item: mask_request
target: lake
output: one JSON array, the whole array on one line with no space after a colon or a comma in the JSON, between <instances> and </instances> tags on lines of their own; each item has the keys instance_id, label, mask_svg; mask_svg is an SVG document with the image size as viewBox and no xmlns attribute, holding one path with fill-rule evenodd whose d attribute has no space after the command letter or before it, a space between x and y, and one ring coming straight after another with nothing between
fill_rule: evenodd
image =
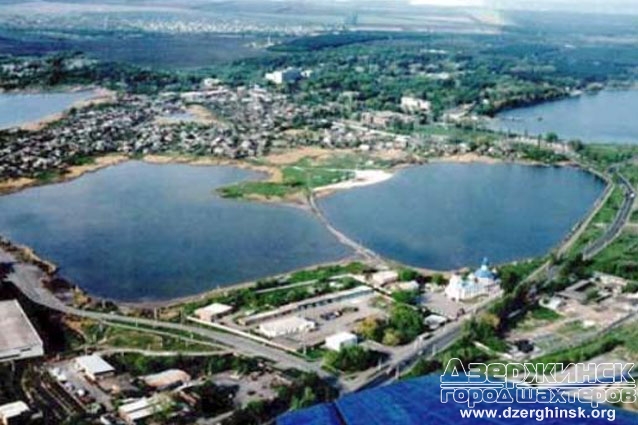
<instances>
[{"instance_id":1,"label":"lake","mask_svg":"<svg viewBox=\"0 0 638 425\"><path fill-rule=\"evenodd\" d=\"M94 91L80 91L76 92L27 93L0 93L0 129L18 126L38 121L52 115L60 113L69 108L76 102L86 100L90 98L94 95Z\"/></svg>"},{"instance_id":2,"label":"lake","mask_svg":"<svg viewBox=\"0 0 638 425\"><path fill-rule=\"evenodd\" d=\"M540 167L510 164L478 164L435 163L401 170L391 179L383 183L336 193L320 200L319 204L333 224L347 235L385 257L414 266L437 270L447 270L477 265L485 255L494 263L501 263L545 254L560 242L569 231L588 211L604 189L604 183L593 175L577 169L556 167Z\"/></svg>"},{"instance_id":3,"label":"lake","mask_svg":"<svg viewBox=\"0 0 638 425\"><path fill-rule=\"evenodd\" d=\"M308 210L289 206L222 199L214 193L215 188L243 180L260 178L262 174L231 167L203 167L174 164L162 165L133 161L85 175L70 182L39 187L0 197L0 234L29 247L61 267L61 275L94 295L125 301L160 300L196 294L225 285L249 281L321 263L339 260L350 254ZM382 184L338 192L318 202L338 229L384 256L411 265L435 269L451 269L478 264L484 255L497 263L545 254L585 215L605 185L591 174L574 169L511 165L437 163L404 169Z\"/></svg>"},{"instance_id":4,"label":"lake","mask_svg":"<svg viewBox=\"0 0 638 425\"><path fill-rule=\"evenodd\" d=\"M94 295L124 301L160 300L196 294L221 286L260 278L320 263L338 260L350 254L309 212L295 207L228 200L218 197L213 189L235 182L262 177L259 173L228 167L201 167L185 165L161 165L138 162L130 162L92 173L70 182L29 189L0 198L0 233L14 241L32 247L43 257L59 265L61 275Z\"/></svg>"},{"instance_id":5,"label":"lake","mask_svg":"<svg viewBox=\"0 0 638 425\"><path fill-rule=\"evenodd\" d=\"M554 132L564 139L579 139L590 142L631 143L638 143L638 122L635 118L635 112L638 108L638 90L613 91L609 90L593 94L585 94L581 96L543 103L528 107L512 109L498 114L488 125L491 129L509 131L522 134L526 132L531 135L543 135L550 132Z\"/></svg>"}]
</instances>

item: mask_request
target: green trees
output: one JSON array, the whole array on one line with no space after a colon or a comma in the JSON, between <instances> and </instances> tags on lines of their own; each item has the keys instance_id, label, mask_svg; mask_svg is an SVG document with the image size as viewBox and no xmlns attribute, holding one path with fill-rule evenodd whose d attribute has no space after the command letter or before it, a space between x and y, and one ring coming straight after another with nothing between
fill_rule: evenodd
<instances>
[{"instance_id":1,"label":"green trees","mask_svg":"<svg viewBox=\"0 0 638 425\"><path fill-rule=\"evenodd\" d=\"M392 308L389 323L390 327L394 328L400 333L402 342L405 343L409 342L413 340L424 331L425 328L421 314L412 308L402 305L397 305Z\"/></svg>"},{"instance_id":2,"label":"green trees","mask_svg":"<svg viewBox=\"0 0 638 425\"><path fill-rule=\"evenodd\" d=\"M399 271L399 280L403 282L411 281L416 280L420 277L419 273L414 270L405 268L400 270Z\"/></svg>"},{"instance_id":3,"label":"green trees","mask_svg":"<svg viewBox=\"0 0 638 425\"><path fill-rule=\"evenodd\" d=\"M419 292L417 291L399 290L401 291L396 291L392 293L392 297L396 302L404 304L414 304L418 301Z\"/></svg>"},{"instance_id":4,"label":"green trees","mask_svg":"<svg viewBox=\"0 0 638 425\"><path fill-rule=\"evenodd\" d=\"M367 317L360 323L357 329L357 333L358 333L366 339L377 341L380 341L383 337L383 325L380 320L373 317Z\"/></svg>"},{"instance_id":5,"label":"green trees","mask_svg":"<svg viewBox=\"0 0 638 425\"><path fill-rule=\"evenodd\" d=\"M346 372L353 372L365 370L373 365L375 356L370 351L359 346L353 346L351 347L345 347L338 351L330 351L325 354L324 359L326 364L336 369Z\"/></svg>"},{"instance_id":6,"label":"green trees","mask_svg":"<svg viewBox=\"0 0 638 425\"><path fill-rule=\"evenodd\" d=\"M358 327L357 332L365 338L379 342L385 345L394 346L409 343L425 331L425 327L421 313L408 305L402 304L397 304L392 307L389 319L385 322L375 318L366 318Z\"/></svg>"},{"instance_id":7,"label":"green trees","mask_svg":"<svg viewBox=\"0 0 638 425\"><path fill-rule=\"evenodd\" d=\"M317 402L317 397L311 387L304 387L302 394L293 396L292 400L290 404L290 410L297 410L312 406Z\"/></svg>"},{"instance_id":8,"label":"green trees","mask_svg":"<svg viewBox=\"0 0 638 425\"><path fill-rule=\"evenodd\" d=\"M546 134L545 139L547 142L551 143L555 143L559 141L559 139L558 135L554 132L550 132Z\"/></svg>"},{"instance_id":9,"label":"green trees","mask_svg":"<svg viewBox=\"0 0 638 425\"><path fill-rule=\"evenodd\" d=\"M237 390L237 387L232 387L218 386L211 381L207 381L197 389L200 397L198 409L205 415L210 417L218 415L234 408L234 396Z\"/></svg>"}]
</instances>

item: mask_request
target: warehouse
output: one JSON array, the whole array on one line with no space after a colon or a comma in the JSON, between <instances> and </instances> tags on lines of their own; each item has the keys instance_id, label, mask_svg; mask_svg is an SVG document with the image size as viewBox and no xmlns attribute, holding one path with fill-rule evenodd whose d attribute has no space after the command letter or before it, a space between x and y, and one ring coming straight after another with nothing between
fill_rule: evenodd
<instances>
[{"instance_id":1,"label":"warehouse","mask_svg":"<svg viewBox=\"0 0 638 425\"><path fill-rule=\"evenodd\" d=\"M214 303L207 306L197 309L194 313L197 318L204 321L211 321L224 315L227 314L233 310L234 307L223 304L218 303Z\"/></svg>"},{"instance_id":2,"label":"warehouse","mask_svg":"<svg viewBox=\"0 0 638 425\"><path fill-rule=\"evenodd\" d=\"M191 381L191 376L187 373L178 369L170 369L156 374L144 376L142 379L147 386L160 391L179 386Z\"/></svg>"},{"instance_id":3,"label":"warehouse","mask_svg":"<svg viewBox=\"0 0 638 425\"><path fill-rule=\"evenodd\" d=\"M15 300L0 302L0 329L3 329L0 333L0 362L12 361L42 356L44 353L43 343L29 319L24 312L19 303Z\"/></svg>"},{"instance_id":4,"label":"warehouse","mask_svg":"<svg viewBox=\"0 0 638 425\"><path fill-rule=\"evenodd\" d=\"M74 362L78 370L84 373L86 377L93 381L96 381L102 378L112 376L115 374L115 369L98 355L89 355L76 358Z\"/></svg>"},{"instance_id":5,"label":"warehouse","mask_svg":"<svg viewBox=\"0 0 638 425\"><path fill-rule=\"evenodd\" d=\"M348 332L340 332L326 338L325 343L325 348L335 351L339 351L344 348L355 346L359 340L355 334Z\"/></svg>"},{"instance_id":6,"label":"warehouse","mask_svg":"<svg viewBox=\"0 0 638 425\"><path fill-rule=\"evenodd\" d=\"M276 309L240 318L237 322L243 326L250 326L280 317L295 313L304 310L317 307L340 302L345 302L372 294L373 290L366 286L359 286L354 288L334 293L330 293L285 305Z\"/></svg>"},{"instance_id":7,"label":"warehouse","mask_svg":"<svg viewBox=\"0 0 638 425\"><path fill-rule=\"evenodd\" d=\"M316 323L298 316L289 317L264 323L259 326L259 332L268 337L273 338L303 332L307 332L316 328Z\"/></svg>"},{"instance_id":8,"label":"warehouse","mask_svg":"<svg viewBox=\"0 0 638 425\"><path fill-rule=\"evenodd\" d=\"M152 397L139 399L130 403L122 405L118 408L118 415L128 424L134 424L139 421L141 421L154 415L163 410L170 405L170 400L164 396L156 395Z\"/></svg>"}]
</instances>

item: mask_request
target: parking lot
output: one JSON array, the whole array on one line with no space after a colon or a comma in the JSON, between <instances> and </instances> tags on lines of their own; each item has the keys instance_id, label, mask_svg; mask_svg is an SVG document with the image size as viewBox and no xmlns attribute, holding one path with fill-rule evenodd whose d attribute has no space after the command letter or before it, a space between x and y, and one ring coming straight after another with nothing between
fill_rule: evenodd
<instances>
[{"instance_id":1,"label":"parking lot","mask_svg":"<svg viewBox=\"0 0 638 425\"><path fill-rule=\"evenodd\" d=\"M96 384L91 382L76 368L71 360L56 362L48 368L50 374L66 392L83 405L88 405L95 402L100 404L108 410L112 409L111 397L102 389Z\"/></svg>"}]
</instances>

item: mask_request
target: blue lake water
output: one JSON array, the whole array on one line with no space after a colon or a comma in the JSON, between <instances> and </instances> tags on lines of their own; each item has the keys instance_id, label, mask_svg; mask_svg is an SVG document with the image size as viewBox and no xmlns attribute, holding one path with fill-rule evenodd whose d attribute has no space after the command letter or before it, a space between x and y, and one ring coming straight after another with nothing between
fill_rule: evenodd
<instances>
[{"instance_id":1,"label":"blue lake water","mask_svg":"<svg viewBox=\"0 0 638 425\"><path fill-rule=\"evenodd\" d=\"M573 168L528 166L511 164L470 164L436 163L402 170L391 179L383 183L336 193L320 201L320 206L335 226L353 239L365 245L383 256L414 266L438 270L446 270L478 264L484 256L497 263L543 255L562 240L570 230L589 210L604 188L603 182L590 174Z\"/></svg>"},{"instance_id":2,"label":"blue lake water","mask_svg":"<svg viewBox=\"0 0 638 425\"><path fill-rule=\"evenodd\" d=\"M243 202L222 199L213 192L215 188L242 180L258 178L260 174L230 167L199 167L184 165L155 165L138 162L130 162L86 175L70 182L30 189L0 198L0 233L19 243L33 247L42 256L61 266L61 275L93 294L119 300L158 300L196 294L216 287L255 279L323 262L338 260L350 253L309 212L289 206Z\"/></svg>"},{"instance_id":3,"label":"blue lake water","mask_svg":"<svg viewBox=\"0 0 638 425\"><path fill-rule=\"evenodd\" d=\"M310 212L294 207L222 199L213 192L215 188L242 180L260 178L257 173L230 167L200 167L185 165L157 165L140 162L130 162L86 175L70 182L29 189L0 198L0 233L14 241L33 247L41 256L59 265L63 276L95 295L120 300L159 300L195 294L217 287L256 279L324 262L339 260L350 254ZM320 200L320 205L338 228L384 256L412 265L436 269L449 269L476 264L486 255L495 263L544 254L559 241L587 211L603 189L603 184L590 174L574 169L523 166L519 165L453 164L440 163L400 170L394 178L381 184L341 192Z\"/></svg>"},{"instance_id":4,"label":"blue lake water","mask_svg":"<svg viewBox=\"0 0 638 425\"><path fill-rule=\"evenodd\" d=\"M579 139L590 142L628 143L633 144L638 143L638 123L635 112L638 108L638 90L614 91L609 90L555 101L541 103L533 106L513 109L500 113L487 125L494 130L506 130L522 134L526 132L531 135L543 135L553 131L564 139Z\"/></svg>"},{"instance_id":5,"label":"blue lake water","mask_svg":"<svg viewBox=\"0 0 638 425\"><path fill-rule=\"evenodd\" d=\"M91 91L80 91L78 92L27 93L0 93L0 129L21 125L40 120L51 115L62 112L70 107L76 102L88 99L95 94Z\"/></svg>"}]
</instances>

